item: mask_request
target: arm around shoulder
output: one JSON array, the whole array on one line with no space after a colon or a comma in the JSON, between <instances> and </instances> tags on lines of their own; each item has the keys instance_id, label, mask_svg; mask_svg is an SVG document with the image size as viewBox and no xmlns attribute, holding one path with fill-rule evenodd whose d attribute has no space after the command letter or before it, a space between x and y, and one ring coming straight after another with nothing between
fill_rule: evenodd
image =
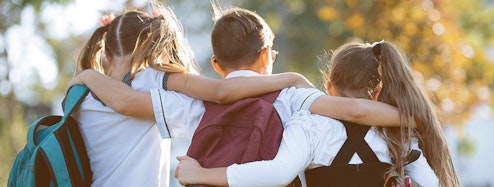
<instances>
[{"instance_id":1,"label":"arm around shoulder","mask_svg":"<svg viewBox=\"0 0 494 187\"><path fill-rule=\"evenodd\" d=\"M366 125L373 125L393 127L399 127L400 125L399 112L397 108L388 104L376 101L365 99L358 99L324 95L326 96L321 96L314 101L310 108L311 112L326 116L332 117L336 119L348 121Z\"/></svg>"},{"instance_id":2,"label":"arm around shoulder","mask_svg":"<svg viewBox=\"0 0 494 187\"><path fill-rule=\"evenodd\" d=\"M108 106L117 112L126 115L145 118L154 119L154 114L151 101L151 97L149 92L140 92L132 89L132 88L120 81L115 80L94 70L85 70L76 77L84 84Z\"/></svg>"},{"instance_id":3,"label":"arm around shoulder","mask_svg":"<svg viewBox=\"0 0 494 187\"><path fill-rule=\"evenodd\" d=\"M197 75L182 73L175 73L170 75L168 84L168 88L171 90L182 92L197 99L224 104L234 102L240 99L257 96L263 94L282 89L286 87L294 86L299 87L313 87L311 83L301 75L297 73L286 73L269 75L238 77L221 80L204 77Z\"/></svg>"}]
</instances>

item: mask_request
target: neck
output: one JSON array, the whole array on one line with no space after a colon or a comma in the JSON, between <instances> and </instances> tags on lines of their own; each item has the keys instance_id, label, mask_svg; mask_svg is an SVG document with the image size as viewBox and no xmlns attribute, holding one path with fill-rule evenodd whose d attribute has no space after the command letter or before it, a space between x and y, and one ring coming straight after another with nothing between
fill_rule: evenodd
<instances>
[{"instance_id":1,"label":"neck","mask_svg":"<svg viewBox=\"0 0 494 187\"><path fill-rule=\"evenodd\" d=\"M126 73L127 73L131 70L130 63L131 59L131 55L125 55L127 56L119 57L114 57L111 64L110 70L108 74L110 77L116 80L122 80Z\"/></svg>"},{"instance_id":2,"label":"neck","mask_svg":"<svg viewBox=\"0 0 494 187\"><path fill-rule=\"evenodd\" d=\"M267 69L269 68L260 63L257 62L251 65L248 65L233 69L229 69L222 71L224 72L223 75L225 77L229 74L234 71L244 70L248 70L256 72L260 74L261 75L268 75L272 73Z\"/></svg>"}]
</instances>

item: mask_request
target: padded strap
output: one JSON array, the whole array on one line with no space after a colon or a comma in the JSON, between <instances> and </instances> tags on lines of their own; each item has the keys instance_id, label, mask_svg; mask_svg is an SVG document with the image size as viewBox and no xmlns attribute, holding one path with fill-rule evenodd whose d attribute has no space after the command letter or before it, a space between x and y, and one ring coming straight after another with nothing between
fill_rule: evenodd
<instances>
[{"instance_id":1,"label":"padded strap","mask_svg":"<svg viewBox=\"0 0 494 187\"><path fill-rule=\"evenodd\" d=\"M282 90L277 90L279 91L276 91L262 95L263 96L258 96L268 102L273 104L276 99L279 95L281 91Z\"/></svg>"},{"instance_id":2,"label":"padded strap","mask_svg":"<svg viewBox=\"0 0 494 187\"><path fill-rule=\"evenodd\" d=\"M333 163L341 163L348 164L355 152L357 153L364 163L376 162L380 162L378 158L364 139L366 134L370 128L369 126L358 125L350 122L345 121L341 121L345 126L347 134L347 139L334 159Z\"/></svg>"},{"instance_id":3,"label":"padded strap","mask_svg":"<svg viewBox=\"0 0 494 187\"><path fill-rule=\"evenodd\" d=\"M71 86L66 97L66 101L64 109L64 117L62 118L63 122L66 118L66 117L71 115L75 108L79 106L79 105L82 101L84 97L88 94L89 90L87 86L85 85L75 85Z\"/></svg>"},{"instance_id":4,"label":"padded strap","mask_svg":"<svg viewBox=\"0 0 494 187\"><path fill-rule=\"evenodd\" d=\"M27 146L30 151L33 151L34 147L40 142L36 142L36 133L35 133L38 129L39 125L57 125L59 126L63 124L67 118L67 116L70 116L74 110L74 108L78 107L89 91L88 87L85 85L74 85L70 87L66 97L64 100L64 115L61 120L57 123L51 120L58 119L53 117L45 116L32 123L28 130L27 139ZM46 123L41 124L40 122L47 120ZM57 128L52 128L55 129Z\"/></svg>"}]
</instances>

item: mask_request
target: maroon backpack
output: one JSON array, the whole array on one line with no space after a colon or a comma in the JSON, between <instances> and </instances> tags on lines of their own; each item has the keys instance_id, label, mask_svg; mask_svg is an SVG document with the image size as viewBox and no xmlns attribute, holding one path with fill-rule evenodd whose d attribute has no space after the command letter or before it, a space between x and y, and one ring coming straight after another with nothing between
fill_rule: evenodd
<instances>
[{"instance_id":1,"label":"maroon backpack","mask_svg":"<svg viewBox=\"0 0 494 187\"><path fill-rule=\"evenodd\" d=\"M192 139L187 155L198 160L201 165L206 168L217 167L225 167L235 163L239 164L253 161L266 160L272 160L276 155L282 138L283 128L281 121L278 114L273 105L274 101L281 91L277 91L257 97L244 99L228 105L224 105L208 102L204 102L206 111Z\"/></svg>"}]
</instances>

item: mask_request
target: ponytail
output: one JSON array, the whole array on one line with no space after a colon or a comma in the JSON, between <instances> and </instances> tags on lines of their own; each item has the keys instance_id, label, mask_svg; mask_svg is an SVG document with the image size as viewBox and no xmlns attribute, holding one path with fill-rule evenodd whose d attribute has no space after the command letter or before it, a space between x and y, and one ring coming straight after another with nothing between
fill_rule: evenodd
<instances>
[{"instance_id":1,"label":"ponytail","mask_svg":"<svg viewBox=\"0 0 494 187\"><path fill-rule=\"evenodd\" d=\"M441 125L435 114L432 103L423 90L415 81L413 73L403 52L391 43L383 41L372 45L372 51L374 55L381 64L383 86L380 94L377 100L393 105L397 107L400 112L400 128L385 128L390 153L394 159L395 163L392 169L399 172L403 177L404 173L403 165L407 162L406 157L409 153L413 134L419 139L419 145L429 164L439 179L441 186L460 186L452 161L442 129ZM414 121L416 125L416 128L411 127Z\"/></svg>"},{"instance_id":2,"label":"ponytail","mask_svg":"<svg viewBox=\"0 0 494 187\"><path fill-rule=\"evenodd\" d=\"M161 9L160 10L159 14L154 15L155 17L150 19L149 27L142 33L138 40L139 45L135 50L140 52L134 52L134 57L131 68L135 72L144 67L149 66L155 69L166 72L193 72L197 73L198 69L194 64L193 53L183 35L181 25L173 12L169 7Z\"/></svg>"},{"instance_id":3,"label":"ponytail","mask_svg":"<svg viewBox=\"0 0 494 187\"><path fill-rule=\"evenodd\" d=\"M97 29L93 34L82 50L78 58L77 67L76 65L76 70L73 75L75 76L84 70L89 69L93 69L101 73L105 74L104 66L102 62L102 50L104 46L104 42L103 38L107 30L108 26L102 26Z\"/></svg>"}]
</instances>

